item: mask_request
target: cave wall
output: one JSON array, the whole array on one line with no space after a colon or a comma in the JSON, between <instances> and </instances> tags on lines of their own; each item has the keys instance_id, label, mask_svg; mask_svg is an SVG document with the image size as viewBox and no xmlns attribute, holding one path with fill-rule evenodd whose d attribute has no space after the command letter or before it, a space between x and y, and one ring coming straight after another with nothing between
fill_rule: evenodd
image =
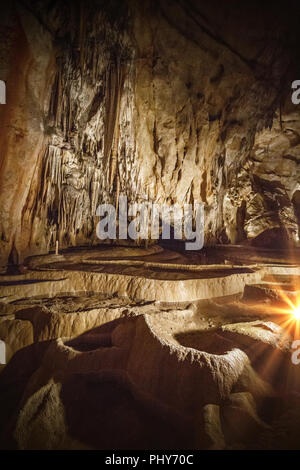
<instances>
[{"instance_id":1,"label":"cave wall","mask_svg":"<svg viewBox=\"0 0 300 470\"><path fill-rule=\"evenodd\" d=\"M6 8L0 24L1 78L7 83L7 105L0 106L0 233L1 264L11 261L21 263L26 255L49 252L58 238L61 247L98 243L95 230L97 205L102 202L117 203L120 193L126 194L130 200L183 204L196 201L205 203L205 244L249 242L268 245L289 239L296 244L299 238L299 203L295 194L299 187L298 155L299 137L299 111L290 101L290 82L296 78L297 17L286 8L286 16L280 10L256 3L204 1L91 1L57 2L18 1Z\"/></svg>"}]
</instances>

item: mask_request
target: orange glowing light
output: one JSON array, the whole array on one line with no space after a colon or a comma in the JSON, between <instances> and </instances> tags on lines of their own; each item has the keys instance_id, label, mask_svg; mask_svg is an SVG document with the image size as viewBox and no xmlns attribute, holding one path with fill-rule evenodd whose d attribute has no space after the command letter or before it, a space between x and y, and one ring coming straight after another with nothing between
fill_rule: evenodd
<instances>
[{"instance_id":1,"label":"orange glowing light","mask_svg":"<svg viewBox=\"0 0 300 470\"><path fill-rule=\"evenodd\" d=\"M294 294L292 297L290 292L284 289L283 286L277 285L275 280L274 285L277 292L278 296L281 300L283 304L281 305L274 305L269 307L269 312L273 317L273 315L277 316L277 322L274 317L275 322L279 324L283 328L288 338L289 334L294 339L300 339L300 294L299 296L300 289L299 279L297 282L293 282L294 288ZM298 290L298 296L296 293Z\"/></svg>"},{"instance_id":2,"label":"orange glowing light","mask_svg":"<svg viewBox=\"0 0 300 470\"><path fill-rule=\"evenodd\" d=\"M257 302L250 307L253 313L257 312L260 314L266 315L281 327L283 334L281 335L282 340L290 338L295 339L300 339L300 279L295 277L291 279L290 285L285 286L276 280L275 276L270 282L272 290L276 291L278 300L267 304Z\"/></svg>"},{"instance_id":3,"label":"orange glowing light","mask_svg":"<svg viewBox=\"0 0 300 470\"><path fill-rule=\"evenodd\" d=\"M295 320L298 320L296 321L300 320L300 306L294 306L292 313L293 316Z\"/></svg>"}]
</instances>

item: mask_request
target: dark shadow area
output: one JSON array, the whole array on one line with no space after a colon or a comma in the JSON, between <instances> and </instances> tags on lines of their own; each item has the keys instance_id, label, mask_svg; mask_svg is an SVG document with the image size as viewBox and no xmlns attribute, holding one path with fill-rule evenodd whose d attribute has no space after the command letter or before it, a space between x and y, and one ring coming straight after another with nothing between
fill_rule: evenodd
<instances>
[{"instance_id":1,"label":"dark shadow area","mask_svg":"<svg viewBox=\"0 0 300 470\"><path fill-rule=\"evenodd\" d=\"M180 449L191 448L193 444L193 427L189 419L163 405L137 389L124 372L107 370L97 373L74 374L62 385L61 396L65 410L67 426L72 437L96 449Z\"/></svg>"},{"instance_id":2,"label":"dark shadow area","mask_svg":"<svg viewBox=\"0 0 300 470\"><path fill-rule=\"evenodd\" d=\"M204 330L195 330L187 332L177 333L174 337L182 346L197 349L197 350L206 352L210 354L223 355L232 350L235 346L232 342L227 340L223 335L223 333L220 329Z\"/></svg>"},{"instance_id":3,"label":"dark shadow area","mask_svg":"<svg viewBox=\"0 0 300 470\"><path fill-rule=\"evenodd\" d=\"M259 235L251 241L251 245L255 247L265 247L271 249L277 249L275 248L283 249L288 247L289 241L287 231L283 228L272 228L266 230Z\"/></svg>"},{"instance_id":4,"label":"dark shadow area","mask_svg":"<svg viewBox=\"0 0 300 470\"><path fill-rule=\"evenodd\" d=\"M86 334L81 336L80 336L69 341L65 343L65 345L71 347L76 350L80 352L92 351L101 348L106 347L104 348L112 347L111 334Z\"/></svg>"},{"instance_id":5,"label":"dark shadow area","mask_svg":"<svg viewBox=\"0 0 300 470\"><path fill-rule=\"evenodd\" d=\"M47 282L53 282L63 280L63 279L25 279L18 281L1 281L0 283L0 287L3 286L10 286L23 285L40 283Z\"/></svg>"},{"instance_id":6,"label":"dark shadow area","mask_svg":"<svg viewBox=\"0 0 300 470\"><path fill-rule=\"evenodd\" d=\"M111 337L114 330L117 326L124 322L124 318L119 318L99 326L87 331L80 335L65 342L65 345L72 348L77 351L82 352L92 351L96 350L100 348L109 348L113 346ZM131 319L127 319L127 324L129 320Z\"/></svg>"},{"instance_id":7,"label":"dark shadow area","mask_svg":"<svg viewBox=\"0 0 300 470\"><path fill-rule=\"evenodd\" d=\"M294 209L295 217L296 215L298 226L298 230L300 234L300 190L298 190L293 194L292 201Z\"/></svg>"}]
</instances>

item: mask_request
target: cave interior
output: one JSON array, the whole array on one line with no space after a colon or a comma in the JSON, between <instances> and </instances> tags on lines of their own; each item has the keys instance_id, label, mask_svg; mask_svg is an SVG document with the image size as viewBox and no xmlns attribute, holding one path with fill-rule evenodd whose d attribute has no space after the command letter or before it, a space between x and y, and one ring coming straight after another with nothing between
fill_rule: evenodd
<instances>
[{"instance_id":1,"label":"cave interior","mask_svg":"<svg viewBox=\"0 0 300 470\"><path fill-rule=\"evenodd\" d=\"M298 1L218 0L14 0L0 8L0 95L4 93L0 112L0 449L26 450L157 449L231 450L300 449L300 323L300 99L293 83L300 78L300 7ZM161 211L156 236L150 230L153 208L177 208L178 220ZM115 210L115 227L108 217L102 226L112 229L99 236L104 218L99 208ZM192 207L188 222L194 238L177 227L188 207ZM134 210L122 219L129 232L122 233L119 216L124 199ZM200 246L193 245L199 234Z\"/></svg>"}]
</instances>

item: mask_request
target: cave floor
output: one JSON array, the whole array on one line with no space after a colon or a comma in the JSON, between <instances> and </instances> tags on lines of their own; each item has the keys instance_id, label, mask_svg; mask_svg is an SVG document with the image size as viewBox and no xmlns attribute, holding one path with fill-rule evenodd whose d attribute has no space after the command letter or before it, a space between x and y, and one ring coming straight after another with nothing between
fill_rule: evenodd
<instances>
[{"instance_id":1,"label":"cave floor","mask_svg":"<svg viewBox=\"0 0 300 470\"><path fill-rule=\"evenodd\" d=\"M300 448L297 436L291 433L300 425L300 375L296 364L292 362L292 342L299 337L298 324L291 316L291 305L296 305L299 299L300 251L284 252L234 247L207 249L202 253L185 253L155 246L147 248L112 247L104 246L100 248L68 250L62 253L29 258L22 274L0 276L0 338L5 342L7 365L2 367L0 378L0 406L3 418L0 428L0 443L2 448L203 448ZM50 435L48 417L55 432ZM132 433L123 433L131 424ZM278 441L278 432L284 436ZM100 427L105 433L95 431Z\"/></svg>"}]
</instances>

